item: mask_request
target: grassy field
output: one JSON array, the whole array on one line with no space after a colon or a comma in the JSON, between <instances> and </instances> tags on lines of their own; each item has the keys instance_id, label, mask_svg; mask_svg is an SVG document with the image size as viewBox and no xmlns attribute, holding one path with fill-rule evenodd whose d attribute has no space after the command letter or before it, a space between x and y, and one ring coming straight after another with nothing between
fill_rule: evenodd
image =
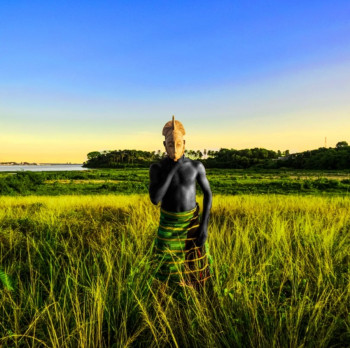
<instances>
[{"instance_id":1,"label":"grassy field","mask_svg":"<svg viewBox=\"0 0 350 348\"><path fill-rule=\"evenodd\" d=\"M149 174L148 169L96 169L83 171L47 172L36 172L0 173L0 195L62 195L73 194L77 195L106 194L144 194L148 192ZM350 195L350 171L331 171L259 170L217 169L207 169L207 175L214 194L288 194L321 195L335 194L342 195Z\"/></svg>"},{"instance_id":2,"label":"grassy field","mask_svg":"<svg viewBox=\"0 0 350 348\"><path fill-rule=\"evenodd\" d=\"M215 194L209 227L209 246L214 260L212 280L202 294L189 289L175 292L152 280L152 247L159 217L159 208L151 205L146 195L110 195L0 197L0 208L0 346L7 347L255 347L348 347L350 340L350 200L349 196L253 195L223 196Z\"/></svg>"}]
</instances>

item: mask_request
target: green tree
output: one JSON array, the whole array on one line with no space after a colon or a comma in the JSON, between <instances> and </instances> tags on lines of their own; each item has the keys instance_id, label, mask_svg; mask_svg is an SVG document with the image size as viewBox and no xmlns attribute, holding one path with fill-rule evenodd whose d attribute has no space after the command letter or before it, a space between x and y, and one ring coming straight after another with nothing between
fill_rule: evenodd
<instances>
[{"instance_id":1,"label":"green tree","mask_svg":"<svg viewBox=\"0 0 350 348\"><path fill-rule=\"evenodd\" d=\"M349 146L347 142L345 141L341 141L336 144L336 148L341 148Z\"/></svg>"},{"instance_id":2,"label":"green tree","mask_svg":"<svg viewBox=\"0 0 350 348\"><path fill-rule=\"evenodd\" d=\"M89 152L87 155L88 160L91 160L98 157L100 154L100 152L96 151L91 151L93 152Z\"/></svg>"}]
</instances>

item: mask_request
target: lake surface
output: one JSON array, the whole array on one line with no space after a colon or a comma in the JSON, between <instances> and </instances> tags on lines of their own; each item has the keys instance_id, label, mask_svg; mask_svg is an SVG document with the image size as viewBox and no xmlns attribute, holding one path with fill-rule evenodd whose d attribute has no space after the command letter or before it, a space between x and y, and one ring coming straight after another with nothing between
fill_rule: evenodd
<instances>
[{"instance_id":1,"label":"lake surface","mask_svg":"<svg viewBox=\"0 0 350 348\"><path fill-rule=\"evenodd\" d=\"M82 170L86 170L89 168L85 168L80 164L59 164L55 165L0 165L0 172L9 171L69 171Z\"/></svg>"}]
</instances>

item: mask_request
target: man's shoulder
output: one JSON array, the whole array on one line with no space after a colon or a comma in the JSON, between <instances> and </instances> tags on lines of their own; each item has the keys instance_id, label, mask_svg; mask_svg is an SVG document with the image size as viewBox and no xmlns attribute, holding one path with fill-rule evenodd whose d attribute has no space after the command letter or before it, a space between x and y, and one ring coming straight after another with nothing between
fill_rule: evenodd
<instances>
[{"instance_id":1,"label":"man's shoulder","mask_svg":"<svg viewBox=\"0 0 350 348\"><path fill-rule=\"evenodd\" d=\"M165 164L167 160L168 159L164 158L162 159L158 162L152 163L150 166L150 170L154 170L161 169Z\"/></svg>"},{"instance_id":2,"label":"man's shoulder","mask_svg":"<svg viewBox=\"0 0 350 348\"><path fill-rule=\"evenodd\" d=\"M186 157L184 160L184 163L187 163L191 165L194 169L199 170L203 170L204 168L204 166L202 162L197 160L193 160L189 158Z\"/></svg>"},{"instance_id":3,"label":"man's shoulder","mask_svg":"<svg viewBox=\"0 0 350 348\"><path fill-rule=\"evenodd\" d=\"M159 162L157 163L152 163L149 168L151 170L149 171L154 171L160 169L161 167Z\"/></svg>"}]
</instances>

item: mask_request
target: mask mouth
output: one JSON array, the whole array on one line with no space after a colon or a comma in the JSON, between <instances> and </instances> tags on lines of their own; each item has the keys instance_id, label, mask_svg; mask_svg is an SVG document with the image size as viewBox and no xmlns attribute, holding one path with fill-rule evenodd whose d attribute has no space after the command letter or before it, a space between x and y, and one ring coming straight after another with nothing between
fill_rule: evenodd
<instances>
[{"instance_id":1,"label":"mask mouth","mask_svg":"<svg viewBox=\"0 0 350 348\"><path fill-rule=\"evenodd\" d=\"M177 160L182 157L183 154L181 153L167 153L168 157L174 160Z\"/></svg>"},{"instance_id":2,"label":"mask mouth","mask_svg":"<svg viewBox=\"0 0 350 348\"><path fill-rule=\"evenodd\" d=\"M182 152L177 152L179 153L175 153L174 158L179 159L183 156L184 153Z\"/></svg>"}]
</instances>

